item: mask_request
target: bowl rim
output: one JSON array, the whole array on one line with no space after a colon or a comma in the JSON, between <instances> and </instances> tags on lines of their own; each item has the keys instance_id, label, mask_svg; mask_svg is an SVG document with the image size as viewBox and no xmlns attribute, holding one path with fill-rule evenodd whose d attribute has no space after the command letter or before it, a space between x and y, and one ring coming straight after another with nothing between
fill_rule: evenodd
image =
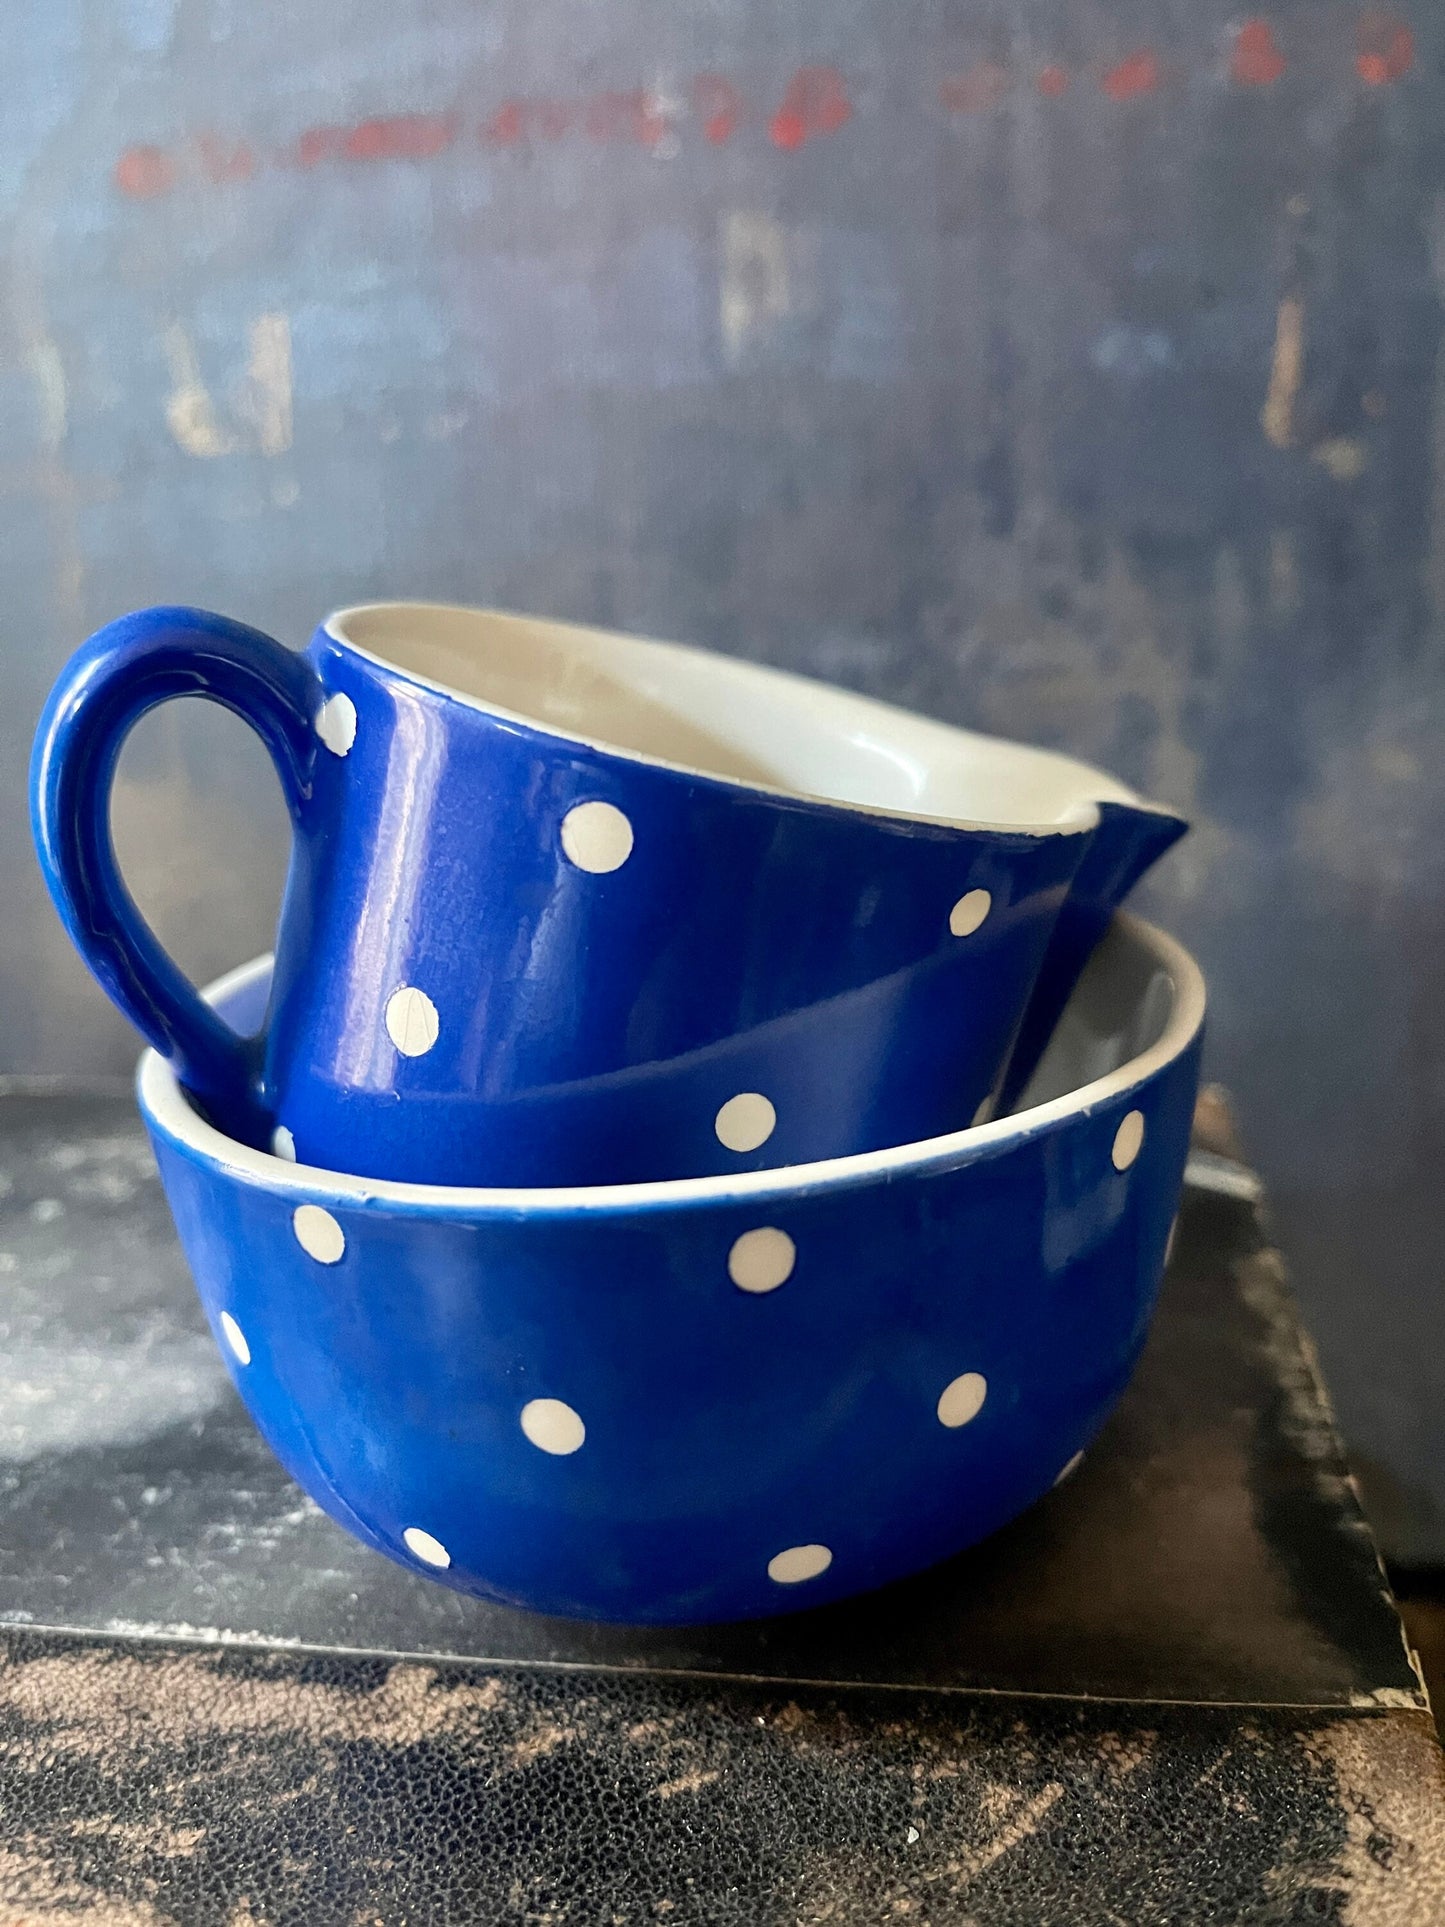
<instances>
[{"instance_id":1,"label":"bowl rim","mask_svg":"<svg viewBox=\"0 0 1445 1927\"><path fill-rule=\"evenodd\" d=\"M1114 1070L1070 1092L992 1122L909 1144L803 1164L743 1173L598 1186L542 1188L455 1187L357 1177L282 1159L239 1143L206 1121L189 1103L170 1063L152 1048L143 1054L136 1069L136 1096L146 1127L182 1155L294 1202L333 1202L348 1210L369 1209L439 1218L571 1216L580 1213L627 1213L743 1203L793 1202L870 1183L928 1174L989 1158L1114 1103L1143 1086L1185 1053L1202 1030L1206 1001L1205 980L1197 962L1176 939L1134 915L1116 911L1111 928L1145 950L1169 976L1176 992L1169 1018L1155 1043ZM272 967L269 953L227 973L201 993L213 1004Z\"/></svg>"}]
</instances>

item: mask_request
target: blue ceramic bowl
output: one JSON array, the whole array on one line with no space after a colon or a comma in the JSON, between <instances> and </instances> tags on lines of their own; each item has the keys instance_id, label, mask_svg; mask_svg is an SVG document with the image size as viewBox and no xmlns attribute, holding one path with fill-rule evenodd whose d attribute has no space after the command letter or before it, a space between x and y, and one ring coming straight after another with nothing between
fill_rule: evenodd
<instances>
[{"instance_id":1,"label":"blue ceramic bowl","mask_svg":"<svg viewBox=\"0 0 1445 1927\"><path fill-rule=\"evenodd\" d=\"M741 1172L872 1150L966 1126L1008 1077L1019 1085L1117 901L1184 826L1080 763L951 729L851 694L720 656L568 626L428 605L381 605L332 616L303 656L223 618L167 608L129 617L94 636L65 669L40 724L32 779L36 837L47 879L73 939L106 988L229 1134L337 1171L432 1184L583 1185ZM146 931L118 875L108 824L108 785L123 735L145 709L179 693L209 696L251 721L272 753L293 818L294 848L264 1034L242 1041L207 1009Z\"/></svg>"},{"instance_id":2,"label":"blue ceramic bowl","mask_svg":"<svg viewBox=\"0 0 1445 1927\"><path fill-rule=\"evenodd\" d=\"M465 1191L360 1181L280 1161L228 1140L200 1118L159 1055L143 1059L138 1094L181 1239L236 1386L279 1459L326 1511L377 1551L458 1588L543 1612L618 1621L698 1622L765 1615L839 1599L929 1566L1001 1526L1046 1491L1097 1431L1131 1374L1151 1314L1179 1193L1196 1087L1205 991L1197 967L1171 939L1121 916L1087 968L1019 1115L931 1142L782 1172L565 1192ZM218 1007L243 1025L265 1004L264 963L217 987Z\"/></svg>"}]
</instances>

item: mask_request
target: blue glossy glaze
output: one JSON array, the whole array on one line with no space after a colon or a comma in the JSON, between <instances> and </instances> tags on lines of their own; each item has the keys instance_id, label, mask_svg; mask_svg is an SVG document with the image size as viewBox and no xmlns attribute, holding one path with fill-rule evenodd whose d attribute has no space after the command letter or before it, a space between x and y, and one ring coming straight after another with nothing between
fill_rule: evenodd
<instances>
[{"instance_id":1,"label":"blue glossy glaze","mask_svg":"<svg viewBox=\"0 0 1445 1927\"><path fill-rule=\"evenodd\" d=\"M1168 939L1123 918L1091 965L1034 1088L1044 1100L1102 1061L1124 1062L1112 1076L997 1124L906 1150L735 1179L564 1193L453 1193L357 1183L252 1154L220 1137L185 1105L170 1071L152 1053L141 1071L141 1102L185 1251L238 1389L278 1457L324 1509L378 1551L458 1588L546 1612L618 1620L701 1622L813 1607L924 1568L994 1530L1045 1492L1096 1432L1127 1381L1146 1333L1178 1197L1196 1086L1203 999L1196 969ZM542 1435L576 1450L541 1450L524 1429L534 1401L557 1401L576 1417ZM826 1547L827 1567L793 1584L770 1575L780 1553ZM773 1233L761 1280L738 1257L740 1238ZM239 1017L265 984L255 971L223 1006ZM777 1233L791 1241L791 1264L777 1261Z\"/></svg>"},{"instance_id":2,"label":"blue glossy glaze","mask_svg":"<svg viewBox=\"0 0 1445 1927\"><path fill-rule=\"evenodd\" d=\"M93 635L70 660L49 699L37 732L31 772L32 827L43 872L69 936L106 991L152 1045L184 1069L187 1085L209 1108L250 1139L264 1122L256 1100L261 1069L260 1044L238 1038L200 999L148 930L119 873L109 825L110 788L125 736L145 712L174 697L212 699L253 726L271 755L297 835L297 867L304 878L317 747L313 721L317 700L316 674L305 661L246 626L192 609L160 607L124 617Z\"/></svg>"},{"instance_id":3,"label":"blue glossy glaze","mask_svg":"<svg viewBox=\"0 0 1445 1927\"><path fill-rule=\"evenodd\" d=\"M962 1128L996 1088L1041 969L1055 1008L1072 985L1113 900L1091 887L1087 941L1055 942L1061 911L1097 840L1098 812L1082 793L1071 821L1021 829L977 827L831 802L642 759L481 705L320 630L303 657L221 618L166 609L128 618L93 637L64 673L40 726L33 785L37 841L48 881L74 940L109 992L225 1129L260 1146L280 1124L303 1160L354 1173L431 1183L586 1184L733 1172L853 1153ZM177 693L209 695L257 725L279 769L296 830L268 1022L260 1042L243 1042L216 1025L146 931L116 871L107 822L109 780L125 730L151 704ZM579 804L621 811L632 846L617 868L598 873L569 859L564 827ZM715 1120L734 1096L761 1093L776 1121L762 1142L725 1145ZM917 720L826 691L860 733L893 730L906 750ZM1115 804L1114 825L1142 846L1178 819ZM956 936L949 913L971 892L987 892L989 911L978 929ZM719 706L737 682L766 672L717 663Z\"/></svg>"}]
</instances>

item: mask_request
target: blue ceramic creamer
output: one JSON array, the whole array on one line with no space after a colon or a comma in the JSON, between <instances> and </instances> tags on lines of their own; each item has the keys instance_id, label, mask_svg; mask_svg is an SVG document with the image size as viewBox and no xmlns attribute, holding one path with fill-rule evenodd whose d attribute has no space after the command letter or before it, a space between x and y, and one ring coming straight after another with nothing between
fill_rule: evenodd
<instances>
[{"instance_id":1,"label":"blue ceramic creamer","mask_svg":"<svg viewBox=\"0 0 1445 1927\"><path fill-rule=\"evenodd\" d=\"M148 1054L139 1096L185 1252L238 1390L279 1459L324 1509L369 1545L418 1572L516 1606L610 1620L707 1621L821 1605L927 1567L992 1531L1044 1494L1094 1436L1127 1382L1147 1331L1176 1209L1196 1087L1204 995L1197 967L1169 938L1121 917L1088 966L1020 1114L928 1143L783 1171L599 1189L463 1191L362 1181L279 1161L224 1138L189 1106L168 1064ZM240 1023L261 1015L266 969L252 966L221 991L219 1010Z\"/></svg>"},{"instance_id":2,"label":"blue ceramic creamer","mask_svg":"<svg viewBox=\"0 0 1445 1927\"><path fill-rule=\"evenodd\" d=\"M230 1134L339 1171L418 1182L562 1186L731 1173L877 1149L963 1127L995 1101L1031 998L1050 1006L1022 1040L1034 1056L1119 894L1184 826L1085 766L948 728L837 690L726 658L564 625L432 605L377 605L333 615L300 655L235 622L185 609L152 609L102 629L68 664L42 718L32 771L35 832L47 881L75 943L106 989ZM155 703L187 693L219 701L257 729L279 773L295 832L269 1010L260 1035L243 1040L203 1004L147 931L119 876L108 828L108 787L126 730Z\"/></svg>"}]
</instances>

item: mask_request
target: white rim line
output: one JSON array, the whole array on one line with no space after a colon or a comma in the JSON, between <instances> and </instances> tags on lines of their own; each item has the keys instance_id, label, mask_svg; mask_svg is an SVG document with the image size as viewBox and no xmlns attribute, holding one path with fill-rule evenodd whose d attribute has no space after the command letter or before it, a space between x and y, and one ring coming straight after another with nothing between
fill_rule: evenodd
<instances>
[{"instance_id":1,"label":"white rim line","mask_svg":"<svg viewBox=\"0 0 1445 1927\"><path fill-rule=\"evenodd\" d=\"M1197 962L1172 937L1128 913L1116 912L1113 928L1148 952L1174 983L1174 1007L1158 1041L1114 1071L1058 1098L986 1125L879 1151L735 1175L570 1188L464 1188L366 1179L281 1160L231 1140L193 1111L167 1061L148 1049L137 1071L137 1095L143 1114L163 1135L210 1162L261 1184L271 1193L307 1201L357 1206L375 1203L468 1215L482 1211L534 1215L700 1205L733 1200L759 1202L845 1188L886 1175L920 1172L956 1161L960 1152L983 1154L1103 1106L1140 1086L1180 1056L1196 1037L1205 1015L1205 983ZM269 955L235 969L202 992L208 1002L216 1003L271 968Z\"/></svg>"}]
</instances>

